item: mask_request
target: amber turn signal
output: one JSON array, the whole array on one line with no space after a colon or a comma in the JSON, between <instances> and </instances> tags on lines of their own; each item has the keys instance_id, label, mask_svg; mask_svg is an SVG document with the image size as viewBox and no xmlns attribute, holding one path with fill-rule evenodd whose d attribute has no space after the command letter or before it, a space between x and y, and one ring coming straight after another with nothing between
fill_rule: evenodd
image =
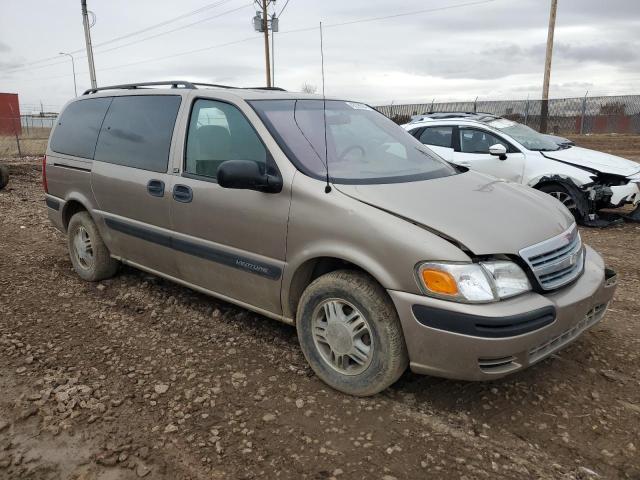
<instances>
[{"instance_id":1,"label":"amber turn signal","mask_svg":"<svg viewBox=\"0 0 640 480\"><path fill-rule=\"evenodd\" d=\"M456 281L451 274L440 270L428 269L424 269L421 273L424 284L428 289L435 293L450 295L454 295L458 294L458 289Z\"/></svg>"}]
</instances>

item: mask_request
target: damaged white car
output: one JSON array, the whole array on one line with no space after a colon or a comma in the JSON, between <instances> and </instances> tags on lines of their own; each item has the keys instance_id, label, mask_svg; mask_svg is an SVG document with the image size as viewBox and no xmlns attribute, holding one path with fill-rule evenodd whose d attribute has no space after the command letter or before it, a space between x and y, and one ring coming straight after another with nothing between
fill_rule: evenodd
<instances>
[{"instance_id":1,"label":"damaged white car","mask_svg":"<svg viewBox=\"0 0 640 480\"><path fill-rule=\"evenodd\" d=\"M640 201L640 164L623 158L557 141L526 126L510 120L484 113L455 113L435 113L416 116L410 123L403 125L409 132L449 162L503 179L524 184L553 195L571 211L578 221L586 225L598 226L606 223L598 218L597 211L604 208L616 208L627 204L638 205ZM640 205L628 218L640 222Z\"/></svg>"}]
</instances>

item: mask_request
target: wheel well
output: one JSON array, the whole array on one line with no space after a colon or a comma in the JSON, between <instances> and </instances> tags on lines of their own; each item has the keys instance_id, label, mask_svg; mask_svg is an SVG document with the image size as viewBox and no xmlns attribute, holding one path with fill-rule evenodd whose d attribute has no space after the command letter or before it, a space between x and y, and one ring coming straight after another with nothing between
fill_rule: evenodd
<instances>
[{"instance_id":1,"label":"wheel well","mask_svg":"<svg viewBox=\"0 0 640 480\"><path fill-rule=\"evenodd\" d=\"M561 179L543 179L533 186L533 188L540 190L543 186L550 185L554 184L563 186L564 187L569 183L568 181Z\"/></svg>"},{"instance_id":2,"label":"wheel well","mask_svg":"<svg viewBox=\"0 0 640 480\"><path fill-rule=\"evenodd\" d=\"M595 204L590 200L588 195L570 178L566 178L558 176L542 177L539 182L532 186L532 187L539 190L547 185L558 185L562 187L572 196L576 203L579 217L585 218L590 213L595 211Z\"/></svg>"},{"instance_id":3,"label":"wheel well","mask_svg":"<svg viewBox=\"0 0 640 480\"><path fill-rule=\"evenodd\" d=\"M364 272L371 276L366 270L351 262L335 257L319 257L307 261L300 266L296 271L293 277L289 291L288 305L290 317L295 318L299 301L303 293L307 286L322 275L338 270L346 269Z\"/></svg>"},{"instance_id":4,"label":"wheel well","mask_svg":"<svg viewBox=\"0 0 640 480\"><path fill-rule=\"evenodd\" d=\"M62 215L63 226L66 232L69 223L72 217L77 213L81 211L87 211L87 209L79 202L75 200L71 200L65 204L65 206Z\"/></svg>"}]
</instances>

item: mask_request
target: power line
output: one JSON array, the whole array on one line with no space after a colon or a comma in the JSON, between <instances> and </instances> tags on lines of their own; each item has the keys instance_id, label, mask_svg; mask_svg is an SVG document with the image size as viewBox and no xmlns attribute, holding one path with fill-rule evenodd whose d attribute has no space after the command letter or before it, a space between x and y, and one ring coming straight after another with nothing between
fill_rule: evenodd
<instances>
[{"instance_id":1,"label":"power line","mask_svg":"<svg viewBox=\"0 0 640 480\"><path fill-rule=\"evenodd\" d=\"M485 4L494 2L499 0L477 0L475 1L462 3L448 6L417 10L413 11L383 16L373 17L343 22L331 23L323 24L323 28L332 28L360 23L364 23L418 14L435 12L465 7ZM117 69L140 64L164 60L197 53L213 49L242 43L261 38L253 36L238 40L219 44L212 45L192 50L179 52L171 55L157 57L99 69L100 71ZM315 30L319 28L317 25L312 27L308 27L278 32L284 34L296 33ZM70 75L64 75L65 77Z\"/></svg>"},{"instance_id":2,"label":"power line","mask_svg":"<svg viewBox=\"0 0 640 480\"><path fill-rule=\"evenodd\" d=\"M193 11L187 13L150 26L103 42L95 45L95 47L99 47L119 41L154 29L197 14L202 12L222 5L234 0L219 0L219 1L211 3Z\"/></svg>"},{"instance_id":3,"label":"power line","mask_svg":"<svg viewBox=\"0 0 640 480\"><path fill-rule=\"evenodd\" d=\"M246 4L241 6L221 13L216 15L199 20L195 22L166 31L162 32L127 43L113 47L109 49L104 50L100 50L99 53L104 53L136 44L161 36L191 27L195 25L200 24L213 19L218 18L223 16L240 10L251 6L251 4Z\"/></svg>"},{"instance_id":4,"label":"power line","mask_svg":"<svg viewBox=\"0 0 640 480\"><path fill-rule=\"evenodd\" d=\"M278 15L276 16L280 17L286 8L289 3L290 0L286 0L285 4Z\"/></svg>"},{"instance_id":5,"label":"power line","mask_svg":"<svg viewBox=\"0 0 640 480\"><path fill-rule=\"evenodd\" d=\"M475 0L477 1L468 2L449 6L418 10L404 13L383 16L329 24L323 24L323 28L344 26L358 23L362 23L417 14L420 13L427 13L464 7L485 4L494 2L499 0ZM184 55L188 55L225 46L241 43L259 38L260 37L248 37L246 38L221 44L218 44L200 48L193 50L180 52L169 56L163 56L122 65L118 65L106 68L111 69L118 68L122 66L136 65L142 63L152 62ZM309 27L279 32L280 34L289 33L295 33L314 30L318 29L318 26Z\"/></svg>"},{"instance_id":6,"label":"power line","mask_svg":"<svg viewBox=\"0 0 640 480\"><path fill-rule=\"evenodd\" d=\"M480 5L494 2L499 0L477 0L475 1L434 8L416 10L402 13L367 18L349 21L334 23L323 23L323 28L330 28L344 26L361 23L365 23L388 19L425 13L429 13L454 9L464 7ZM319 28L318 26L314 26L278 32L281 34L315 30Z\"/></svg>"},{"instance_id":7,"label":"power line","mask_svg":"<svg viewBox=\"0 0 640 480\"><path fill-rule=\"evenodd\" d=\"M251 6L251 4L246 4L239 7L223 12L219 14L202 19L192 23L175 28L171 30L165 31L127 43L104 50L97 50L100 54L105 53L139 43L167 34L188 28L193 26L234 12ZM23 71L30 71L34 70L62 64L66 62L55 62L48 64L8 71L7 73L17 73ZM104 45L111 42L104 42L98 45ZM77 57L80 58L86 58L86 55Z\"/></svg>"},{"instance_id":8,"label":"power line","mask_svg":"<svg viewBox=\"0 0 640 480\"><path fill-rule=\"evenodd\" d=\"M110 70L134 65L138 65L144 63L148 63L192 54L223 47L237 44L253 40L260 39L260 37L253 36L233 41L209 46L193 50L176 53L171 55L158 57L132 62L125 64L117 65L100 69L101 71L106 70Z\"/></svg>"},{"instance_id":9,"label":"power line","mask_svg":"<svg viewBox=\"0 0 640 480\"><path fill-rule=\"evenodd\" d=\"M208 4L200 8L153 25L129 33L94 45L94 48L100 47L109 44L143 33L188 17L219 6L234 0L218 0L218 1ZM59 55L45 58L24 63L21 67L16 67L17 70L22 70L23 67L60 58ZM79 49L68 53L80 53L84 51L84 49ZM64 62L58 62L50 65L53 65Z\"/></svg>"}]
</instances>

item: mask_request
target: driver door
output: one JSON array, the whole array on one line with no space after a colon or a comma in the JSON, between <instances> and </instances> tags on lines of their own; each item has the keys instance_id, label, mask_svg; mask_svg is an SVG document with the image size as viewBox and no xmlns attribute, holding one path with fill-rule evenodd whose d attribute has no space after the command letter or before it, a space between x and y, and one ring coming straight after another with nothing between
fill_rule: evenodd
<instances>
[{"instance_id":1,"label":"driver door","mask_svg":"<svg viewBox=\"0 0 640 480\"><path fill-rule=\"evenodd\" d=\"M225 160L251 160L274 174L279 174L270 153L244 113L237 105L221 100L195 98L192 105L184 143L184 156L172 187L171 218L175 236L175 257L180 279L219 295L247 304L254 308L277 314L281 314L280 293L281 277L285 261L287 225L290 202L289 182L285 182L282 192L274 194L250 190L223 189L217 182L217 169Z\"/></svg>"},{"instance_id":2,"label":"driver door","mask_svg":"<svg viewBox=\"0 0 640 480\"><path fill-rule=\"evenodd\" d=\"M519 183L522 181L525 159L524 154L520 152L511 144L502 138L486 130L474 127L468 127L460 126L455 139L455 150L453 154L453 163L502 179ZM503 144L507 150L506 159L502 160L497 156L489 154L489 148L496 144Z\"/></svg>"}]
</instances>

